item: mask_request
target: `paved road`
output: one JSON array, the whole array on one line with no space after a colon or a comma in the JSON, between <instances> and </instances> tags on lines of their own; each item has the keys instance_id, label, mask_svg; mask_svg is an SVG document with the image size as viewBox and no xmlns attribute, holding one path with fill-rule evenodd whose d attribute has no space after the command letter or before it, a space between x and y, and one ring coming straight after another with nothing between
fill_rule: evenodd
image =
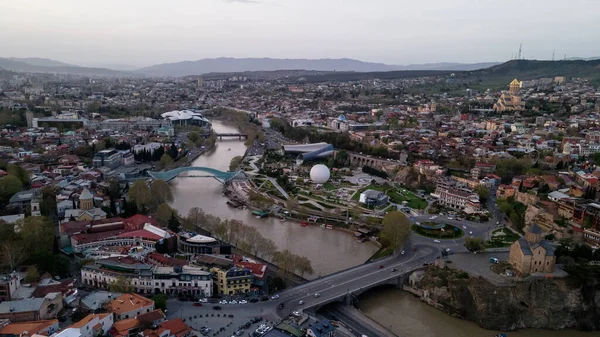
<instances>
[{"instance_id":1,"label":"paved road","mask_svg":"<svg viewBox=\"0 0 600 337\"><path fill-rule=\"evenodd\" d=\"M412 270L426 263L432 262L440 253L436 246L419 244L413 244L409 242L405 247L405 254L399 254L380 260L375 263L366 264L321 278L280 292L278 299L265 302L232 305L228 304L221 305L223 313L231 314L244 320L257 316L261 316L270 321L276 321L288 315L293 311L299 311L323 304L339 298L350 292L355 292L394 277L401 273ZM168 316L188 318L194 313L218 313L212 308L214 304L205 304L201 307L194 307L192 302L183 302L172 300L168 302ZM281 303L285 304L283 310L278 310L277 306ZM319 293L320 297L315 297L314 293ZM298 304L300 300L304 301L303 305ZM416 252L411 251L413 247L417 249ZM397 271L391 272L394 267Z\"/></svg>"}]
</instances>

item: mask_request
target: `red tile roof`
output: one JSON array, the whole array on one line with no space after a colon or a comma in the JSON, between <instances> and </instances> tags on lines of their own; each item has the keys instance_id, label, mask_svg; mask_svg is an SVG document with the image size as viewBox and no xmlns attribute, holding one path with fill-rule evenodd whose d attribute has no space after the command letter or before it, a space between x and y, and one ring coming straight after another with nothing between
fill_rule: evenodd
<instances>
[{"instance_id":1,"label":"red tile roof","mask_svg":"<svg viewBox=\"0 0 600 337\"><path fill-rule=\"evenodd\" d=\"M236 262L235 265L238 266L243 267L251 271L254 276L258 279L262 279L266 277L267 267L265 264L254 263L250 262Z\"/></svg>"},{"instance_id":2,"label":"red tile roof","mask_svg":"<svg viewBox=\"0 0 600 337\"><path fill-rule=\"evenodd\" d=\"M128 229L133 230L142 229L144 225L144 224L149 223L156 226L158 225L157 221L154 219L145 215L139 214L137 214L125 219L124 221L128 227Z\"/></svg>"},{"instance_id":3,"label":"red tile roof","mask_svg":"<svg viewBox=\"0 0 600 337\"><path fill-rule=\"evenodd\" d=\"M146 239L158 241L159 240L163 238L161 236L144 229L139 229L141 230L130 231L120 234L116 237L123 238L131 237Z\"/></svg>"}]
</instances>

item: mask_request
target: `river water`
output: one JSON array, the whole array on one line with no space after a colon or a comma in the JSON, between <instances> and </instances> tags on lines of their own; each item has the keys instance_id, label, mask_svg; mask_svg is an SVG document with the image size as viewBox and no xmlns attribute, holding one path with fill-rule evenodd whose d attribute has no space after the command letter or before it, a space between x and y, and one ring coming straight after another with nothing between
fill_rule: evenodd
<instances>
[{"instance_id":1,"label":"river water","mask_svg":"<svg viewBox=\"0 0 600 337\"><path fill-rule=\"evenodd\" d=\"M366 315L401 337L492 337L501 331L493 331L480 328L477 324L450 316L439 310L424 303L413 295L396 288L385 287L374 289L363 294L359 298L359 308ZM598 332L592 333L570 330L550 330L527 329L505 333L509 337L590 337L600 335Z\"/></svg>"},{"instance_id":2,"label":"river water","mask_svg":"<svg viewBox=\"0 0 600 337\"><path fill-rule=\"evenodd\" d=\"M247 224L257 228L262 235L273 240L280 249L288 249L296 254L305 256L311 260L315 274L307 277L312 278L325 275L363 263L378 249L375 245L367 242L361 243L356 242L351 234L312 226L302 227L297 223L292 221L282 222L275 218L257 219L247 210L234 209L226 206L226 200L222 195L222 184L211 178L190 178L180 177L171 182L174 199L172 206L185 216L191 207L199 207L208 213L224 218L241 220ZM487 337L494 336L496 332L480 328L474 323L455 318L425 304L413 296L395 288L377 288L360 296L360 309L368 316L402 337ZM193 162L193 166L202 166L227 171L232 157L245 154L246 146L237 139L226 139L217 142L216 149L201 156ZM529 330L508 333L508 337L590 337L594 334L573 331ZM236 128L227 126L218 121L213 121L213 128L218 132L237 132Z\"/></svg>"},{"instance_id":3,"label":"river water","mask_svg":"<svg viewBox=\"0 0 600 337\"><path fill-rule=\"evenodd\" d=\"M198 207L209 213L223 218L240 220L249 225L257 228L262 235L273 240L280 249L288 249L295 254L307 257L311 261L315 274L304 276L308 278L315 278L364 263L378 250L377 246L369 242L360 243L355 241L352 234L339 231L329 230L314 226L302 227L296 222L291 221L283 222L276 218L256 219L249 210L234 209L226 205L227 200L222 195L222 184L211 178L192 178L178 177L170 183L174 198L172 206L185 216L191 207ZM244 155L246 148L244 143L235 138L217 141L215 150L204 154L195 160L192 165L212 168L227 171L232 157ZM218 133L237 132L236 128L227 126L218 121L213 121L213 127Z\"/></svg>"}]
</instances>

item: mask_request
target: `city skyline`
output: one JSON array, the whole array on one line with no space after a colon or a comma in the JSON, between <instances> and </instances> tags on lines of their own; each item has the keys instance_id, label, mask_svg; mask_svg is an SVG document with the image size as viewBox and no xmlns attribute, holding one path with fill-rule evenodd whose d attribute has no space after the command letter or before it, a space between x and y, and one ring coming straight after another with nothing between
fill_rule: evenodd
<instances>
[{"instance_id":1,"label":"city skyline","mask_svg":"<svg viewBox=\"0 0 600 337\"><path fill-rule=\"evenodd\" d=\"M569 57L600 57L600 45L595 32L600 31L600 23L593 17L600 9L600 2L580 1L577 11L572 11L572 4L556 1L504 1L499 11L497 4L490 2L470 3L464 0L450 1L433 0L426 4L403 1L380 0L367 3L358 0L319 2L312 0L231 0L179 1L175 4L162 1L106 1L93 3L65 0L50 3L37 0L24 0L17 3L0 3L0 39L3 43L2 57L41 57L84 66L118 66L142 67L154 64L221 57L254 57L318 59L325 58L347 58L394 65L442 62L475 62L506 61L518 53L519 45L523 43L523 57L531 59L545 59Z\"/></svg>"}]
</instances>

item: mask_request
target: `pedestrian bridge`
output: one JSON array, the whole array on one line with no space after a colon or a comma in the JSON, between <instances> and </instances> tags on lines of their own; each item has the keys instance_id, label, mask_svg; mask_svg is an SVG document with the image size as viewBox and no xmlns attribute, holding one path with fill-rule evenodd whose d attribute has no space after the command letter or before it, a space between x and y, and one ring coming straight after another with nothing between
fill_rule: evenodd
<instances>
[{"instance_id":1,"label":"pedestrian bridge","mask_svg":"<svg viewBox=\"0 0 600 337\"><path fill-rule=\"evenodd\" d=\"M169 171L159 172L148 171L148 174L154 179L160 179L168 182L172 180L178 176L183 173L190 172L198 172L203 174L188 175L184 177L210 177L214 178L220 182L225 183L234 179L238 177L245 177L245 175L242 171L230 172L226 172L211 168L205 167L193 167L188 166L184 167L181 167L170 170Z\"/></svg>"}]
</instances>

